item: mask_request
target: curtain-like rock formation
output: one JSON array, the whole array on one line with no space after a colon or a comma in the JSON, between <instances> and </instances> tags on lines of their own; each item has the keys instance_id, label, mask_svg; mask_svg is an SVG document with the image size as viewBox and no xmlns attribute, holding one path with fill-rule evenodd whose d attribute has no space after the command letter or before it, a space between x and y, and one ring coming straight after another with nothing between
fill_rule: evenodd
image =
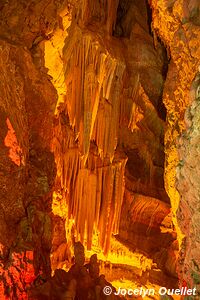
<instances>
[{"instance_id":1,"label":"curtain-like rock formation","mask_svg":"<svg viewBox=\"0 0 200 300\"><path fill-rule=\"evenodd\" d=\"M125 185L131 191L159 198L165 202L169 201L164 189L162 178L164 161L163 148L164 121L165 113L161 103L165 63L165 54L162 45L158 43L155 51L153 38L150 34L147 17L147 10L145 2L140 5L133 2L127 3L120 1L105 1L98 4L91 1L78 3L71 1L70 12L71 22L63 49L63 74L65 81L66 93L57 109L52 148L54 152L57 168L57 175L53 211L65 220L68 228L71 219L75 219L76 239L83 242L85 238L90 249L94 230L99 233L99 241L104 252L108 253L111 234L117 234L120 222L120 217ZM52 82L56 82L57 75L53 69L47 55L46 62L50 73L53 77ZM123 10L122 17L118 19L121 9ZM126 171L127 177L126 181L123 175ZM128 164L125 171L125 165L128 158ZM63 207L67 215L62 213ZM122 33L119 28L123 28Z\"/></svg>"},{"instance_id":2,"label":"curtain-like rock formation","mask_svg":"<svg viewBox=\"0 0 200 300\"><path fill-rule=\"evenodd\" d=\"M87 158L87 162L85 163L79 152L78 143L75 142L75 135L67 120L66 116L62 112L62 117L55 128L55 134L53 146L56 159L58 173L57 178L57 186L60 187L62 196L65 200L68 208L66 216L60 215L67 219L74 218L79 240L83 241L86 233L88 248L91 248L93 231L95 229L99 232L100 242L103 249L106 253L109 248L110 234L118 232L119 223L124 190L124 178L123 178L126 161L126 157L120 153L116 153L111 163L109 158L102 160L98 155L98 151L94 145Z\"/></svg>"}]
</instances>

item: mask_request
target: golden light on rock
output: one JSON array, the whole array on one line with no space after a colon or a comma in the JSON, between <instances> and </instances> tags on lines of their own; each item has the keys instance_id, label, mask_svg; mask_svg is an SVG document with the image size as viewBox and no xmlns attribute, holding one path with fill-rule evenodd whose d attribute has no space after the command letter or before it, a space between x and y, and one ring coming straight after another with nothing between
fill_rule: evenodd
<instances>
[{"instance_id":1,"label":"golden light on rock","mask_svg":"<svg viewBox=\"0 0 200 300\"><path fill-rule=\"evenodd\" d=\"M200 129L200 46L200 6L198 0L150 0L131 1L123 0L61 0L21 1L10 0L0 3L0 128L0 299L61 300L80 300L129 299L129 290L134 299L158 299L171 293L170 299L183 299L187 292L198 300L200 293L200 259L199 255L200 207L199 201Z\"/></svg>"},{"instance_id":2,"label":"golden light on rock","mask_svg":"<svg viewBox=\"0 0 200 300\"><path fill-rule=\"evenodd\" d=\"M48 73L52 78L52 82L55 87L57 91L58 97L56 109L55 114L57 113L57 109L61 103L64 103L66 94L66 88L64 75L63 54L63 49L65 44L65 40L68 34L67 31L71 23L70 8L63 7L59 13L59 28L56 29L53 34L48 41L45 41L44 46L44 55L45 65L48 69Z\"/></svg>"}]
</instances>

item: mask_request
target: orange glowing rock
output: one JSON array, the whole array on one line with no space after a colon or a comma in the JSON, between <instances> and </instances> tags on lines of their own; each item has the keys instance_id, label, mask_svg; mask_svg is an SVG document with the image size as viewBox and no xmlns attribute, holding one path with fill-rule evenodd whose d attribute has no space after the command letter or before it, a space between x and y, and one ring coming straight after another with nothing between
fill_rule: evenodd
<instances>
[{"instance_id":1,"label":"orange glowing rock","mask_svg":"<svg viewBox=\"0 0 200 300\"><path fill-rule=\"evenodd\" d=\"M163 120L160 119L154 106L141 83L141 79L145 73L144 68L150 67L157 68L157 62L156 53L153 48L153 39L147 47L152 48L143 54L145 61L134 62L139 59L133 56L134 49L127 44L122 45L121 41L110 35L115 26L118 1L111 1L101 6L91 1L85 1L81 7L78 3L74 4L78 19L79 27L73 19L64 42L61 34L57 40L55 34L55 41L51 40L51 45L47 41L45 48L45 64L49 69L49 73L60 97L62 86L62 100L57 106L52 147L57 167L57 176L52 208L54 213L65 219L67 232L71 231L70 221L73 220L76 233L76 240L86 241L87 247L91 249L94 233L98 234L99 242L106 255L109 251L111 234L118 234L122 202L124 196L125 180L124 176L127 156L119 152L123 152L124 137L119 132L125 120L130 136L131 147L139 147L143 159L150 169L150 182L154 174L153 159L147 145L151 143L155 148L160 146L160 138L163 134ZM138 27L133 30L135 35L141 34L142 38L147 38L148 34L144 29ZM53 44L56 44L61 54L58 60L52 58ZM94 15L100 12L98 21L103 25L101 29ZM148 56L150 52L153 58L150 63ZM127 46L129 50L127 59L125 50ZM150 141L146 141L146 135L151 136ZM109 10L109 19L104 13ZM143 70L140 76L138 65ZM69 233L67 239L71 238Z\"/></svg>"},{"instance_id":2,"label":"orange glowing rock","mask_svg":"<svg viewBox=\"0 0 200 300\"><path fill-rule=\"evenodd\" d=\"M94 229L99 232L99 241L106 254L109 248L111 234L118 232L121 208L124 190L124 172L127 159L124 155L120 157L116 152L120 111L120 92L125 65L118 46L114 48L108 39L105 43L101 37L92 32L82 32L76 27L72 38L68 38L63 54L66 91L65 104L58 109L58 122L55 128L52 146L57 166L57 179L61 186L61 202L65 201L68 214L65 221L74 220L78 239L83 241L87 235L87 247L91 248ZM59 204L55 209L57 202L53 202L53 211L59 211Z\"/></svg>"},{"instance_id":3,"label":"orange glowing rock","mask_svg":"<svg viewBox=\"0 0 200 300\"><path fill-rule=\"evenodd\" d=\"M18 142L16 135L16 134L9 119L7 117L6 122L8 129L8 131L6 136L4 140L4 142L5 146L9 148L9 156L12 161L18 166L20 166L22 162L22 150L19 145Z\"/></svg>"},{"instance_id":4,"label":"orange glowing rock","mask_svg":"<svg viewBox=\"0 0 200 300\"><path fill-rule=\"evenodd\" d=\"M27 289L31 287L30 286L36 277L34 273L33 260L33 252L31 251L25 251L27 252L19 253L13 253L12 256L12 264L8 264L6 268L3 271L0 267L1 282L0 280L0 300L17 299L23 300L27 299Z\"/></svg>"},{"instance_id":5,"label":"orange glowing rock","mask_svg":"<svg viewBox=\"0 0 200 300\"><path fill-rule=\"evenodd\" d=\"M82 32L76 27L73 34L73 39L69 38L64 50L65 80L67 93L66 98L67 111L69 116L70 125L73 127L78 136L79 148L81 153L86 161L89 152L90 142L93 141L97 144L98 150L102 158L108 156L112 160L117 143L117 132L119 116L120 100L120 90L122 82L122 78L125 67L123 58L119 51L119 47L113 47L109 40L104 42L100 36L92 32Z\"/></svg>"},{"instance_id":6,"label":"orange glowing rock","mask_svg":"<svg viewBox=\"0 0 200 300\"><path fill-rule=\"evenodd\" d=\"M89 154L86 167L81 158L77 148L70 144L70 128L67 135L59 141L55 139L53 146L57 163L58 175L60 179L62 192L59 197L59 193L54 193L53 210L54 212L67 220L68 225L71 218L75 220L75 224L78 237L82 242L87 235L87 247L91 248L93 233L94 229L100 232L100 244L106 253L109 248L110 234L118 232L121 208L124 191L124 173L126 161L126 157L115 157L111 165L109 160L102 162L100 158L94 153ZM67 126L59 126L62 135L66 132ZM68 141L66 144L66 137L68 137Z\"/></svg>"}]
</instances>

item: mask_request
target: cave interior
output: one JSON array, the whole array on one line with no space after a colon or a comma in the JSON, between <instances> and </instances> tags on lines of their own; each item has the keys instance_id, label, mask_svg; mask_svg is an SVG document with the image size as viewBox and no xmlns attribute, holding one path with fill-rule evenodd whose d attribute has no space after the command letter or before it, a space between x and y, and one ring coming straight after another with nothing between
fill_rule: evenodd
<instances>
[{"instance_id":1,"label":"cave interior","mask_svg":"<svg viewBox=\"0 0 200 300\"><path fill-rule=\"evenodd\" d=\"M0 154L0 299L21 300L25 299L36 300L79 300L130 299L125 294L113 295L117 290L153 289L156 293L131 295L133 299L160 299L159 289L197 288L197 295L188 299L199 299L198 289L200 285L200 257L199 246L200 215L198 169L200 133L199 111L200 85L199 65L200 55L200 6L198 0L158 0L31 0L2 0L0 4L0 111L1 133ZM185 295L169 295L165 299L185 299ZM104 289L109 286L114 293L106 294Z\"/></svg>"}]
</instances>

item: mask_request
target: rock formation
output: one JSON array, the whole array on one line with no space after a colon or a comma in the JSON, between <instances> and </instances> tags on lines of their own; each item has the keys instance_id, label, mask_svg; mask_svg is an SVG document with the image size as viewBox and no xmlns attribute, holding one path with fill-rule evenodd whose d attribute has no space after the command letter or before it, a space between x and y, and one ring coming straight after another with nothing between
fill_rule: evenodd
<instances>
[{"instance_id":1,"label":"rock formation","mask_svg":"<svg viewBox=\"0 0 200 300\"><path fill-rule=\"evenodd\" d=\"M1 116L0 227L0 299L26 299L31 296L40 299L89 299L90 290L93 294L93 299L103 299L102 289L107 283L105 278L99 275L99 266L96 254L98 250L106 259L110 251L115 252L113 238L129 249L147 255L157 269L148 270L143 280L153 282L162 273L162 285L176 285L192 287L200 285L199 239L198 235L199 223L198 143L199 139L199 43L200 7L197 0L166 1L148 0L54 0L46 1L2 0L0 6L0 112ZM84 247L92 253L85 258ZM67 274L62 268L70 269Z\"/></svg>"},{"instance_id":2,"label":"rock formation","mask_svg":"<svg viewBox=\"0 0 200 300\"><path fill-rule=\"evenodd\" d=\"M179 272L180 284L186 283L191 287L199 285L199 272L198 268L200 256L197 253L199 248L198 237L198 198L196 195L198 188L196 184L196 175L198 174L194 166L195 175L193 175L193 163L197 163L198 152L197 148L198 132L197 118L198 112L198 78L199 58L200 54L198 45L199 41L199 5L198 1L184 1L179 2L171 1L157 3L157 1L151 1L153 16L153 26L156 32L167 46L171 57L167 77L165 84L163 98L164 103L167 109L167 128L165 136L165 151L166 155L165 180L166 189L170 198L173 212L173 221L176 227L180 248L180 258L178 266Z\"/></svg>"},{"instance_id":3,"label":"rock formation","mask_svg":"<svg viewBox=\"0 0 200 300\"><path fill-rule=\"evenodd\" d=\"M106 281L104 276L99 274L99 266L95 255L91 256L89 263L85 265L85 258L84 249L83 245L79 242L74 244L74 248L75 262L69 270L68 273L61 269L56 269L54 276L44 283L45 284L40 285L32 290L30 290L29 299L38 299L45 300L43 299L62 300L71 300L78 299L76 300L96 299L96 300L100 299L104 300L105 299L116 300L121 298L113 294L105 296L102 289L108 286L113 289L113 292L117 290L110 284Z\"/></svg>"},{"instance_id":4,"label":"rock formation","mask_svg":"<svg viewBox=\"0 0 200 300\"><path fill-rule=\"evenodd\" d=\"M27 289L37 275L42 272L47 278L51 273L50 259L51 243L51 216L52 189L56 173L56 168L53 155L50 148L53 126L53 117L57 99L56 92L45 69L38 63L43 57L36 55L37 41L39 37L43 40L50 32L54 26L55 20L53 13L56 7L53 3L46 9L46 4L37 2L27 3L23 1L2 1L0 7L1 20L0 25L0 63L1 67L0 82L1 139L0 149L1 155L0 195L1 199L0 210L0 245L1 260L0 271L1 275L0 294L0 299L26 299Z\"/></svg>"},{"instance_id":5,"label":"rock formation","mask_svg":"<svg viewBox=\"0 0 200 300\"><path fill-rule=\"evenodd\" d=\"M57 168L57 189L54 193L66 199L68 209L68 218L74 218L78 237L82 242L86 233L88 248L91 248L93 228L99 233L100 245L106 254L109 249L110 235L118 233L121 209L125 187L132 191L157 197L164 201L170 202L164 190L162 178L164 161L163 142L165 111L161 104L162 89L164 80L165 54L163 46L158 43L158 52L154 47L153 38L150 34L147 19L147 11L145 3L139 7L133 2L123 2L118 5L117 1L113 1L111 5L105 3L99 6L88 0L88 6L74 3L72 7L72 22L69 28L63 51L63 59L66 93L63 102L57 109L56 125L54 131L53 149ZM127 181L124 183L124 172L127 172ZM50 67L49 72L53 77L53 72ZM144 53L139 55L140 47ZM150 83L152 76L156 78Z\"/></svg>"}]
</instances>

